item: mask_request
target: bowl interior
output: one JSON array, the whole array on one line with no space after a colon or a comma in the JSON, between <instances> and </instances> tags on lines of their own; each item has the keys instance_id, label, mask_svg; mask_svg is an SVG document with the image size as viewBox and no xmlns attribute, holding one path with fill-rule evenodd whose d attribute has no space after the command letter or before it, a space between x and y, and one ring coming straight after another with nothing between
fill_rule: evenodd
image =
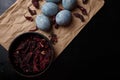
<instances>
[{"instance_id":1,"label":"bowl interior","mask_svg":"<svg viewBox=\"0 0 120 80\"><path fill-rule=\"evenodd\" d=\"M11 63L16 71L17 72L22 75L28 77L32 77L37 76L41 74L45 71L47 70L47 69L50 65L53 59L54 54L54 50L52 45L48 38L43 35L39 33L31 32L27 32L29 33L25 33L20 35L14 39L10 46L9 51L9 58Z\"/></svg>"}]
</instances>

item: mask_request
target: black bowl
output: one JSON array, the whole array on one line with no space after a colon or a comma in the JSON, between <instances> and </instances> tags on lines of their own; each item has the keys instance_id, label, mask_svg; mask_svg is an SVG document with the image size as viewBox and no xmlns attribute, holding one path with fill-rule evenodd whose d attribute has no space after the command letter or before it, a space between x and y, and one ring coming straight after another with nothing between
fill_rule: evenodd
<instances>
[{"instance_id":1,"label":"black bowl","mask_svg":"<svg viewBox=\"0 0 120 80\"><path fill-rule=\"evenodd\" d=\"M26 32L28 33L24 33L15 38L11 44L9 48L9 58L12 65L16 72L21 75L25 77L34 77L39 76L47 70L51 64L51 63L53 60L54 54L54 50L52 45L48 38L43 35L39 33L33 32Z\"/></svg>"}]
</instances>

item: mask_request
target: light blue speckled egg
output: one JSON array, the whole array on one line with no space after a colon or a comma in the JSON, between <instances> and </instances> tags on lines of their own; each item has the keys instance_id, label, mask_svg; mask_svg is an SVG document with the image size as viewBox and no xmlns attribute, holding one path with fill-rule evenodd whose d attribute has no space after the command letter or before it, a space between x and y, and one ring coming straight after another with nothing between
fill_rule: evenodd
<instances>
[{"instance_id":1,"label":"light blue speckled egg","mask_svg":"<svg viewBox=\"0 0 120 80\"><path fill-rule=\"evenodd\" d=\"M61 1L62 0L45 0L48 2L52 2L57 3Z\"/></svg>"},{"instance_id":2,"label":"light blue speckled egg","mask_svg":"<svg viewBox=\"0 0 120 80\"><path fill-rule=\"evenodd\" d=\"M62 4L64 8L64 9L69 10L70 10L74 9L77 3L77 0L62 0Z\"/></svg>"},{"instance_id":3,"label":"light blue speckled egg","mask_svg":"<svg viewBox=\"0 0 120 80\"><path fill-rule=\"evenodd\" d=\"M37 27L42 30L45 31L49 30L51 26L49 18L43 14L40 14L39 16L38 14L35 20Z\"/></svg>"},{"instance_id":4,"label":"light blue speckled egg","mask_svg":"<svg viewBox=\"0 0 120 80\"><path fill-rule=\"evenodd\" d=\"M59 10L58 5L57 5L54 3L50 2L46 2L42 7L42 9L41 9L43 14L45 14L47 16L52 16L56 15Z\"/></svg>"},{"instance_id":5,"label":"light blue speckled egg","mask_svg":"<svg viewBox=\"0 0 120 80\"><path fill-rule=\"evenodd\" d=\"M62 26L69 25L71 21L72 17L71 12L68 10L63 10L59 12L56 16L56 22L57 24Z\"/></svg>"}]
</instances>

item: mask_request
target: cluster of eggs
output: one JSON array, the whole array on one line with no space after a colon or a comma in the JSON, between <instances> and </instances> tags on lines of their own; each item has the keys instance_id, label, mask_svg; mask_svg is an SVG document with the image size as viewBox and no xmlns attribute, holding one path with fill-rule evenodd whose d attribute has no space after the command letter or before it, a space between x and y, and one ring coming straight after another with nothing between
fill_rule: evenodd
<instances>
[{"instance_id":1,"label":"cluster of eggs","mask_svg":"<svg viewBox=\"0 0 120 80\"><path fill-rule=\"evenodd\" d=\"M35 20L37 27L42 30L45 31L49 30L51 27L51 22L49 18L53 16L55 16L55 20L58 25L63 26L68 25L71 21L72 17L71 10L74 9L77 2L76 0L46 0L46 1L45 5L44 3L41 9L42 13L42 14L37 15L37 16ZM59 6L57 4L60 2L62 2L62 5L64 9L60 11L59 10Z\"/></svg>"}]
</instances>

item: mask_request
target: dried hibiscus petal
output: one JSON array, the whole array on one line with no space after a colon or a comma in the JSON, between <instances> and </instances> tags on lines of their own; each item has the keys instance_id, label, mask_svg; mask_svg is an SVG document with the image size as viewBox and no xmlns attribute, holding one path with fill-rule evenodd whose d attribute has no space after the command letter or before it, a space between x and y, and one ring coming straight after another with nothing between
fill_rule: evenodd
<instances>
[{"instance_id":1,"label":"dried hibiscus petal","mask_svg":"<svg viewBox=\"0 0 120 80\"><path fill-rule=\"evenodd\" d=\"M58 42L57 35L53 33L50 33L52 34L48 37L50 37L50 41L54 44Z\"/></svg>"},{"instance_id":2,"label":"dried hibiscus petal","mask_svg":"<svg viewBox=\"0 0 120 80\"><path fill-rule=\"evenodd\" d=\"M80 14L78 13L74 13L73 15L78 18L83 22L85 21L84 17Z\"/></svg>"},{"instance_id":3,"label":"dried hibiscus petal","mask_svg":"<svg viewBox=\"0 0 120 80\"><path fill-rule=\"evenodd\" d=\"M59 27L60 26L56 23L55 16L52 16L51 18L50 16L51 22L54 28L55 27L57 30Z\"/></svg>"},{"instance_id":4,"label":"dried hibiscus petal","mask_svg":"<svg viewBox=\"0 0 120 80\"><path fill-rule=\"evenodd\" d=\"M18 51L25 48L27 46L28 42L27 41L25 42L22 41L20 45L17 47L16 51Z\"/></svg>"},{"instance_id":5,"label":"dried hibiscus petal","mask_svg":"<svg viewBox=\"0 0 120 80\"><path fill-rule=\"evenodd\" d=\"M28 9L29 12L32 16L37 14L36 11L37 10L31 10L31 8L29 6Z\"/></svg>"},{"instance_id":6,"label":"dried hibiscus petal","mask_svg":"<svg viewBox=\"0 0 120 80\"><path fill-rule=\"evenodd\" d=\"M81 5L77 5L77 9L78 7L82 12L83 15L87 15L87 10L83 7Z\"/></svg>"},{"instance_id":7,"label":"dried hibiscus petal","mask_svg":"<svg viewBox=\"0 0 120 80\"><path fill-rule=\"evenodd\" d=\"M35 8L39 9L39 0L32 0L32 3Z\"/></svg>"},{"instance_id":8,"label":"dried hibiscus petal","mask_svg":"<svg viewBox=\"0 0 120 80\"><path fill-rule=\"evenodd\" d=\"M29 52L24 58L22 62L25 63L27 63L27 65L30 60L33 54L32 52Z\"/></svg>"},{"instance_id":9,"label":"dried hibiscus petal","mask_svg":"<svg viewBox=\"0 0 120 80\"><path fill-rule=\"evenodd\" d=\"M50 19L53 26L56 22L55 17L55 16L54 16L50 17Z\"/></svg>"},{"instance_id":10,"label":"dried hibiscus petal","mask_svg":"<svg viewBox=\"0 0 120 80\"><path fill-rule=\"evenodd\" d=\"M82 0L83 4L87 4L89 1L90 0Z\"/></svg>"},{"instance_id":11,"label":"dried hibiscus petal","mask_svg":"<svg viewBox=\"0 0 120 80\"><path fill-rule=\"evenodd\" d=\"M60 7L59 10L60 11L62 11L64 9Z\"/></svg>"},{"instance_id":12,"label":"dried hibiscus petal","mask_svg":"<svg viewBox=\"0 0 120 80\"><path fill-rule=\"evenodd\" d=\"M49 61L49 57L48 59L46 58L45 58L41 61L40 66L41 70L44 70L46 65L47 65Z\"/></svg>"},{"instance_id":13,"label":"dried hibiscus petal","mask_svg":"<svg viewBox=\"0 0 120 80\"><path fill-rule=\"evenodd\" d=\"M33 20L33 18L29 16L25 16L24 14L24 16L26 19L27 20L32 22Z\"/></svg>"},{"instance_id":14,"label":"dried hibiscus petal","mask_svg":"<svg viewBox=\"0 0 120 80\"><path fill-rule=\"evenodd\" d=\"M57 30L59 27L59 26L56 22L54 26Z\"/></svg>"}]
</instances>

